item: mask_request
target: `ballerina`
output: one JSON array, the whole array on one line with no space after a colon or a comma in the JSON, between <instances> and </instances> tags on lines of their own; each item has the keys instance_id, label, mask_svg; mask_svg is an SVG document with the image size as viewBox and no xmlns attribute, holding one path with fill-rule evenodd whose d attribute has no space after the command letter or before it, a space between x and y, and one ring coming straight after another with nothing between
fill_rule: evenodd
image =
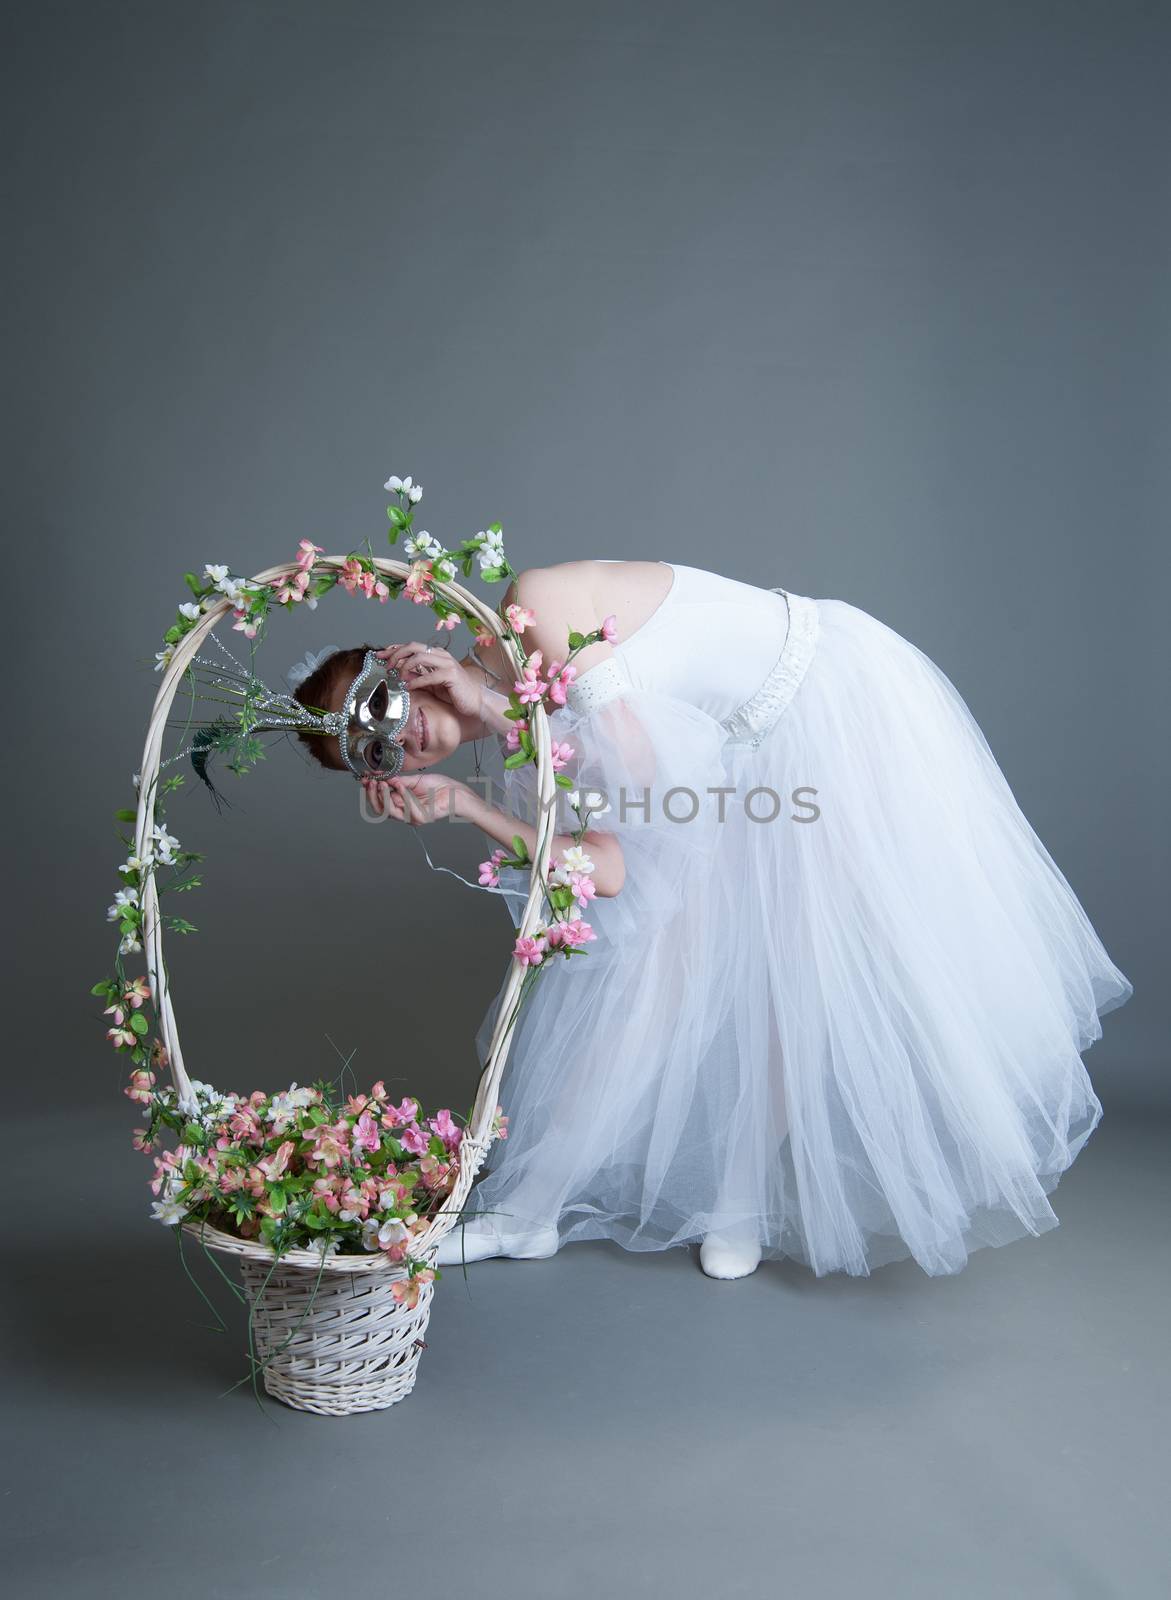
<instances>
[{"instance_id":1,"label":"ballerina","mask_svg":"<svg viewBox=\"0 0 1171 1600\"><path fill-rule=\"evenodd\" d=\"M560 793L555 860L575 816L587 821L577 873L595 937L587 952L536 985L520 1017L501 1088L510 1137L492 1148L459 1225L440 1244L440 1265L497 1256L545 1258L573 1239L609 1238L634 1251L699 1244L702 1270L719 1279L746 1277L763 1258L795 1257L817 1272L861 1273L909 1255L930 1275L959 1271L971 1249L1045 1231L1058 1223L1047 1197L1102 1116L1080 1054L1101 1034L1100 1017L1131 995L1072 890L1023 815L967 706L941 671L913 645L855 606L748 584L681 563L581 560L522 572L501 603L547 664L564 657L569 630L605 629L558 679L550 725L576 789ZM415 826L446 816L471 822L502 847L519 834L531 851L537 817L532 766L506 768L510 672L495 640L464 657L417 640L372 652L410 686L410 715L390 736L367 724L360 762L341 740L302 735L322 764L360 775L374 813ZM319 660L294 690L300 703L336 713L372 655L364 646ZM432 768L477 739L487 739L494 795ZM500 994L477 1036L483 1055ZM491 858L481 878L505 879Z\"/></svg>"}]
</instances>

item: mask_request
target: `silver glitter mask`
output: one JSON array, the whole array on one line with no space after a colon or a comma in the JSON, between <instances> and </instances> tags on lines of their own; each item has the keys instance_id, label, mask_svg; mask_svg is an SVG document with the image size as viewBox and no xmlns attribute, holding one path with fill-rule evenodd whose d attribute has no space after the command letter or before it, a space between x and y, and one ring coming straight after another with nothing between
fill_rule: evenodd
<instances>
[{"instance_id":1,"label":"silver glitter mask","mask_svg":"<svg viewBox=\"0 0 1171 1600\"><path fill-rule=\"evenodd\" d=\"M410 694L401 675L368 650L358 674L348 689L339 713L330 714L337 719L337 734L341 755L347 766L359 778L370 776L393 777L401 771L406 753L396 737L406 727L410 712Z\"/></svg>"}]
</instances>

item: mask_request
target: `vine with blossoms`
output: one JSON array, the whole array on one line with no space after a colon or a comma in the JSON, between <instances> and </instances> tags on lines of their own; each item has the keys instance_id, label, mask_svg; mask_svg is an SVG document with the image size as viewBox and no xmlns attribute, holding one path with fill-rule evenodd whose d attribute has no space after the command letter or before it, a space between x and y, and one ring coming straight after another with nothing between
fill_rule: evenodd
<instances>
[{"instance_id":1,"label":"vine with blossoms","mask_svg":"<svg viewBox=\"0 0 1171 1600\"><path fill-rule=\"evenodd\" d=\"M142 1113L132 1143L154 1161L152 1216L181 1235L178 1224L200 1225L269 1247L276 1262L293 1249L312 1251L324 1266L331 1256L375 1252L407 1269L391 1291L407 1304L416 1304L421 1284L441 1274L411 1253L411 1245L455 1184L464 1130L447 1108L426 1117L414 1096L393 1105L381 1081L366 1094L345 1095L327 1080L270 1093L225 1094L194 1080L187 1095L158 1082L168 1063L149 981L126 964L144 949L144 884L152 878L164 927L182 935L197 931L184 916L162 911L164 898L197 889L199 853L183 849L167 823L167 802L186 780L179 773L151 783L150 825L136 854L132 835L122 835L129 852L118 870L119 886L107 914L118 934L113 969L92 991L106 1002L107 1039L131 1067L125 1092ZM236 629L255 650L274 609L312 608L333 587L382 603L400 595L433 611L440 632L466 623L480 645L496 637L436 586L474 570L489 584L516 578L496 523L449 550L414 521L423 490L408 476L386 482L389 544L400 546L410 565L402 579L382 575L369 546L327 563L321 546L302 538L292 568L266 581L244 578L218 563L184 576L191 598L181 605L156 657L156 671L168 668L176 647L212 608L227 603ZM607 809L600 796L578 794L565 770L575 753L569 745L553 740L550 751L557 786L567 791L577 822L558 864L542 863L543 920L531 936L516 939L512 957L523 969L518 1009L537 974L559 957L579 955L595 937L584 914L596 892L584 839L591 818ZM563 706L576 673L573 658L590 644L616 637L612 616L590 633L570 632L565 657L545 665L540 651L525 652L522 635L537 619L517 603L504 606L500 619L523 667L509 696L505 765L512 770L537 761L531 708ZM264 755L251 723L254 708L248 698L212 725L209 742L240 775ZM504 868L532 869L528 850L518 834L510 852L498 848L480 867L481 884L497 885ZM498 1105L489 1131L491 1139L507 1137L507 1118ZM136 809L116 812L118 825L135 824Z\"/></svg>"}]
</instances>

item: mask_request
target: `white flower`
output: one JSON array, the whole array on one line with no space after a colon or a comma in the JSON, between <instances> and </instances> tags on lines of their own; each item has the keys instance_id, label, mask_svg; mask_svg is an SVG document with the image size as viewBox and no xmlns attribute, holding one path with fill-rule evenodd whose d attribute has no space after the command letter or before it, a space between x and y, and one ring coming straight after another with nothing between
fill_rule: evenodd
<instances>
[{"instance_id":1,"label":"white flower","mask_svg":"<svg viewBox=\"0 0 1171 1600\"><path fill-rule=\"evenodd\" d=\"M378 1228L377 1236L380 1246L385 1247L399 1243L408 1237L408 1230L402 1219L396 1218L388 1218Z\"/></svg>"},{"instance_id":2,"label":"white flower","mask_svg":"<svg viewBox=\"0 0 1171 1600\"><path fill-rule=\"evenodd\" d=\"M132 773L132 785L136 792L139 790L141 779L141 772Z\"/></svg>"},{"instance_id":3,"label":"white flower","mask_svg":"<svg viewBox=\"0 0 1171 1600\"><path fill-rule=\"evenodd\" d=\"M340 1247L340 1241L336 1238L323 1235L317 1235L308 1244L307 1249L317 1251L323 1258L336 1253Z\"/></svg>"},{"instance_id":4,"label":"white flower","mask_svg":"<svg viewBox=\"0 0 1171 1600\"><path fill-rule=\"evenodd\" d=\"M580 873L589 876L594 870L594 864L579 844L562 850L563 871L567 873Z\"/></svg>"},{"instance_id":5,"label":"white flower","mask_svg":"<svg viewBox=\"0 0 1171 1600\"><path fill-rule=\"evenodd\" d=\"M206 564L203 576L217 588L221 588L230 571L226 565L216 564Z\"/></svg>"},{"instance_id":6,"label":"white flower","mask_svg":"<svg viewBox=\"0 0 1171 1600\"><path fill-rule=\"evenodd\" d=\"M173 1226L183 1221L187 1214L187 1206L181 1202L170 1198L152 1201L152 1219L160 1222L167 1226Z\"/></svg>"},{"instance_id":7,"label":"white flower","mask_svg":"<svg viewBox=\"0 0 1171 1600\"><path fill-rule=\"evenodd\" d=\"M593 815L602 816L612 809L609 803L602 794L597 791L589 791L583 799L578 790L568 791L567 798L573 809L580 812L583 808Z\"/></svg>"},{"instance_id":8,"label":"white flower","mask_svg":"<svg viewBox=\"0 0 1171 1600\"><path fill-rule=\"evenodd\" d=\"M375 1251L379 1248L378 1239L380 1224L376 1218L367 1218L362 1225L362 1243L364 1248L369 1251Z\"/></svg>"},{"instance_id":9,"label":"white flower","mask_svg":"<svg viewBox=\"0 0 1171 1600\"><path fill-rule=\"evenodd\" d=\"M140 858L135 855L130 856L119 870L123 872L140 872L146 869L154 858L149 848L145 858Z\"/></svg>"},{"instance_id":10,"label":"white flower","mask_svg":"<svg viewBox=\"0 0 1171 1600\"><path fill-rule=\"evenodd\" d=\"M179 614L190 620L197 620L201 614L201 605L197 602L188 602L179 606Z\"/></svg>"},{"instance_id":11,"label":"white flower","mask_svg":"<svg viewBox=\"0 0 1171 1600\"><path fill-rule=\"evenodd\" d=\"M250 596L257 592L256 587L243 580L227 577L217 585L220 591L234 607L245 607Z\"/></svg>"},{"instance_id":12,"label":"white flower","mask_svg":"<svg viewBox=\"0 0 1171 1600\"><path fill-rule=\"evenodd\" d=\"M138 889L132 887L117 891L113 904L108 907L107 914L107 921L118 921L125 908L138 907L139 901Z\"/></svg>"},{"instance_id":13,"label":"white flower","mask_svg":"<svg viewBox=\"0 0 1171 1600\"><path fill-rule=\"evenodd\" d=\"M273 1119L286 1119L291 1117L295 1110L304 1108L314 1103L314 1091L309 1088L299 1088L294 1082L289 1090L280 1092L272 1096L268 1115Z\"/></svg>"},{"instance_id":14,"label":"white flower","mask_svg":"<svg viewBox=\"0 0 1171 1600\"><path fill-rule=\"evenodd\" d=\"M454 579L456 572L455 564L449 556L445 555L433 562L433 572L435 577L442 581L450 581Z\"/></svg>"},{"instance_id":15,"label":"white flower","mask_svg":"<svg viewBox=\"0 0 1171 1600\"><path fill-rule=\"evenodd\" d=\"M394 493L399 493L403 488L403 480L392 474L384 484L384 490Z\"/></svg>"},{"instance_id":16,"label":"white flower","mask_svg":"<svg viewBox=\"0 0 1171 1600\"><path fill-rule=\"evenodd\" d=\"M142 949L142 945L140 940L132 934L127 934L120 940L119 949L120 954L126 954L139 953Z\"/></svg>"},{"instance_id":17,"label":"white flower","mask_svg":"<svg viewBox=\"0 0 1171 1600\"><path fill-rule=\"evenodd\" d=\"M416 504L422 499L423 490L421 485L415 484L406 490L409 499L412 504ZM408 478L407 483L411 482Z\"/></svg>"},{"instance_id":18,"label":"white flower","mask_svg":"<svg viewBox=\"0 0 1171 1600\"><path fill-rule=\"evenodd\" d=\"M501 565L504 559L503 538L502 532L482 531L476 535L481 542L478 554L478 559L481 570Z\"/></svg>"},{"instance_id":19,"label":"white flower","mask_svg":"<svg viewBox=\"0 0 1171 1600\"><path fill-rule=\"evenodd\" d=\"M404 541L404 551L411 559L422 558L438 558L446 554L443 545L425 530L421 530Z\"/></svg>"},{"instance_id":20,"label":"white flower","mask_svg":"<svg viewBox=\"0 0 1171 1600\"><path fill-rule=\"evenodd\" d=\"M166 645L164 649L156 653L156 665L155 670L156 672L164 670L170 663L174 653L174 646Z\"/></svg>"},{"instance_id":21,"label":"white flower","mask_svg":"<svg viewBox=\"0 0 1171 1600\"><path fill-rule=\"evenodd\" d=\"M179 846L179 840L170 834L164 825L158 824L152 830L151 838L158 860L165 864L174 864L175 859L174 852Z\"/></svg>"}]
</instances>

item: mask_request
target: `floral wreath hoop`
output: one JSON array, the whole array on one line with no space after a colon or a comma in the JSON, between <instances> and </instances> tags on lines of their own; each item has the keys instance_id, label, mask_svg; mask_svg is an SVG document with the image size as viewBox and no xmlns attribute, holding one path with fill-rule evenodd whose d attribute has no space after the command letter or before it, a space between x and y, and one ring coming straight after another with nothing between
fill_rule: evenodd
<instances>
[{"instance_id":1,"label":"floral wreath hoop","mask_svg":"<svg viewBox=\"0 0 1171 1600\"><path fill-rule=\"evenodd\" d=\"M456 1185L423 1232L412 1240L412 1254L428 1255L455 1223L492 1140L490 1128L509 1051L524 969L512 962L471 1115L460 1143L461 1159ZM135 825L135 855L145 857L153 824L153 792L158 776L167 721L182 679L207 635L233 612L232 602L226 599L210 608L176 647L159 687L147 731L141 769L139 801ZM539 702L529 707L529 724L534 747L539 814L526 902L517 937L533 937L542 921L543 882L538 865L547 859L554 829L556 779L551 758L551 733L544 705ZM154 874L147 876L142 895L143 945L163 1043L175 1089L181 1098L191 1097L191 1080L185 1068L169 979L163 956L163 926ZM493 609L456 581L429 578L434 593L496 637L510 665L520 678L525 664L510 632ZM184 1226L219 1251L271 1262L271 1249L204 1224ZM404 1271L379 1253L366 1256L328 1257L327 1272ZM296 563L286 563L260 571L250 582L258 588L269 588L283 580L295 581L300 571ZM411 576L412 564L389 558L370 558L373 569L383 577L405 583ZM292 1249L280 1258L288 1265L317 1269L322 1259L313 1251ZM317 559L313 569L341 573L350 557L332 556Z\"/></svg>"},{"instance_id":2,"label":"floral wreath hoop","mask_svg":"<svg viewBox=\"0 0 1171 1600\"><path fill-rule=\"evenodd\" d=\"M580 914L595 891L581 844L596 797L568 795L578 819L563 865L553 868L557 788L574 788L562 767L575 752L552 738L545 702L564 706L577 652L601 639L614 640L613 617L588 635L570 631L564 660L544 665L539 650L527 655L519 636L536 618L517 602L497 611L455 580L477 564L488 583L517 575L505 557L498 523L451 551L411 524L421 488L391 477L390 544L403 535L409 561L363 554L332 555L303 538L298 557L243 580L212 564L185 579L194 598L183 605L156 659L162 678L147 727L135 809L116 814L133 828L131 857L121 867L123 885L108 913L122 935L114 976L94 985L114 1023L106 1035L135 1064L126 1094L146 1107L147 1128L136 1130L135 1145L149 1154L166 1128L178 1133L179 1147L156 1158L155 1216L211 1251L239 1258L247 1304L252 1382L297 1408L333 1415L382 1408L404 1397L413 1386L436 1277L434 1253L456 1223L493 1139L505 1136L507 1119L497 1098L518 1016L531 984L553 955L576 956L595 935ZM269 610L316 600L335 586L384 601L403 594L435 611L441 631L466 622L479 641L496 640L516 680L509 696L506 768L534 765L537 813L531 850L520 835L481 866L481 883L496 884L502 867L528 868L528 889L474 1102L462 1130L446 1111L425 1119L415 1096L394 1107L381 1081L337 1110L330 1086L245 1097L220 1093L192 1078L185 1065L163 945L164 926L186 934L192 925L160 910L159 863L177 870L163 890L193 888L200 879L182 874L202 857L179 849L163 818L162 797L184 781L177 775L161 781L164 741L177 693L210 667L200 651L228 616L249 641L263 630ZM257 731L295 726L302 708L286 696L273 696L249 670L212 678L236 696L237 715L203 727L188 753L204 778L194 752L231 748L242 771L261 753ZM120 958L142 951L147 978L129 978ZM154 1068L166 1066L172 1087L156 1090ZM154 1037L144 1009L151 1003ZM230 1216L241 1233L225 1231Z\"/></svg>"}]
</instances>

